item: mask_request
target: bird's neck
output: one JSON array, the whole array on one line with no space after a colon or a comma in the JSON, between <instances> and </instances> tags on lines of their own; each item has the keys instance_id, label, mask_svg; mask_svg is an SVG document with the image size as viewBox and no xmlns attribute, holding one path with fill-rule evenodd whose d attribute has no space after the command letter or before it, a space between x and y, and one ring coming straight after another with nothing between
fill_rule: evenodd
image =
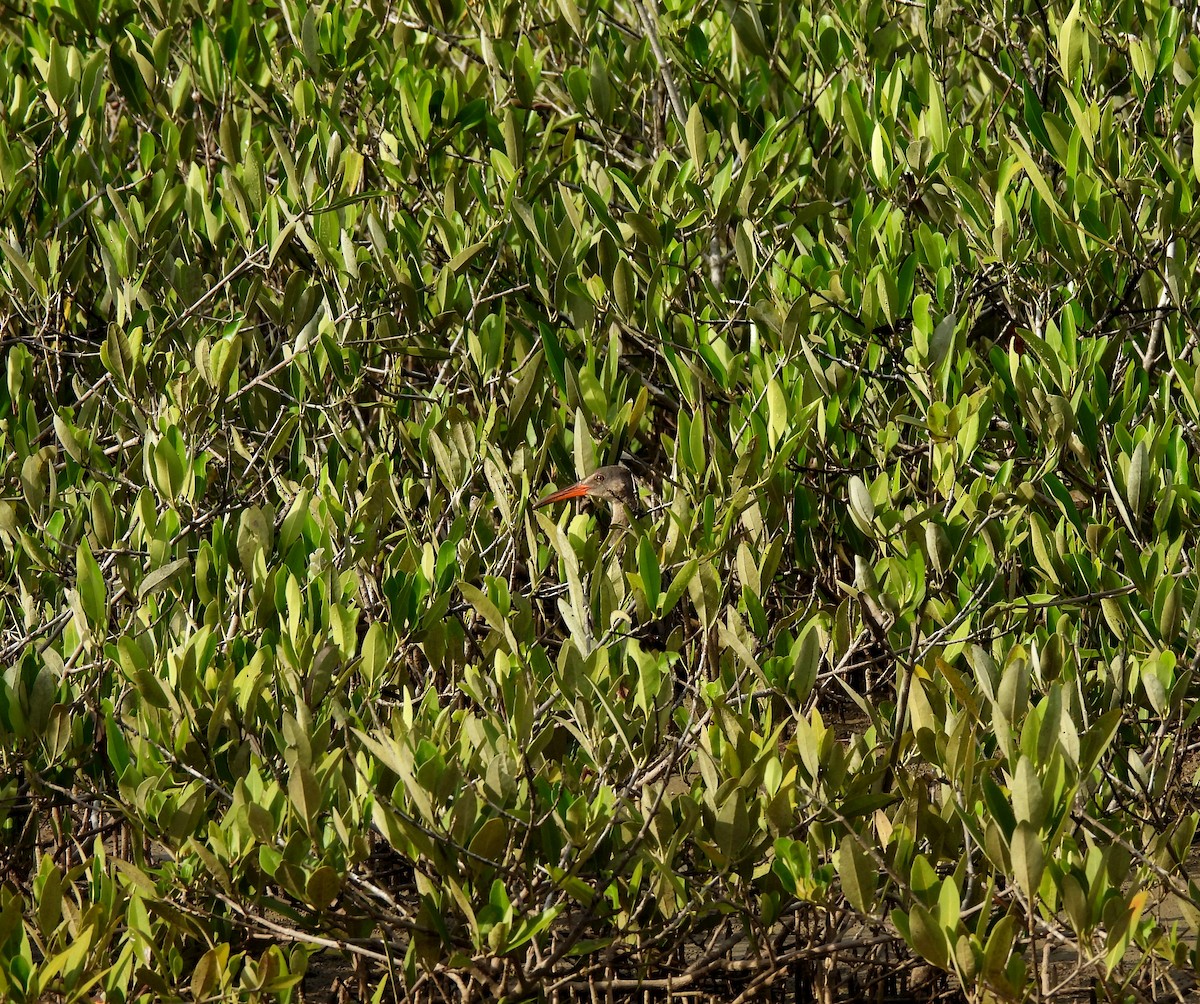
<instances>
[{"instance_id":1,"label":"bird's neck","mask_svg":"<svg viewBox=\"0 0 1200 1004\"><path fill-rule=\"evenodd\" d=\"M639 504L635 503L622 502L614 499L611 504L612 518L610 524L611 528L619 528L629 532L642 533L646 531L646 526L644 520L644 511Z\"/></svg>"}]
</instances>

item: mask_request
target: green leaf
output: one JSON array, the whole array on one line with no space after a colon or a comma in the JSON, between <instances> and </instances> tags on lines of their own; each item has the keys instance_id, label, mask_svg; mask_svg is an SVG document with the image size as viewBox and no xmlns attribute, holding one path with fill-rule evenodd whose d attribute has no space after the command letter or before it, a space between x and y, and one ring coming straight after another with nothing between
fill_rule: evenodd
<instances>
[{"instance_id":1,"label":"green leaf","mask_svg":"<svg viewBox=\"0 0 1200 1004\"><path fill-rule=\"evenodd\" d=\"M790 427L790 418L787 398L779 381L772 379L768 384L766 394L768 409L768 442L772 449L776 448Z\"/></svg>"},{"instance_id":2,"label":"green leaf","mask_svg":"<svg viewBox=\"0 0 1200 1004\"><path fill-rule=\"evenodd\" d=\"M52 39L50 44L49 71L47 79L48 89L55 106L60 111L65 111L68 98L72 97L74 92L74 83L68 67L68 61L65 51L57 39Z\"/></svg>"},{"instance_id":3,"label":"green leaf","mask_svg":"<svg viewBox=\"0 0 1200 1004\"><path fill-rule=\"evenodd\" d=\"M997 922L988 935L984 951L984 976L994 982L1003 977L1013 946L1016 930L1016 919L1012 914L1007 914Z\"/></svg>"},{"instance_id":4,"label":"green leaf","mask_svg":"<svg viewBox=\"0 0 1200 1004\"><path fill-rule=\"evenodd\" d=\"M518 647L515 637L507 620L485 592L468 582L459 582L459 588L464 598L475 610L495 633L506 639L510 650L515 652Z\"/></svg>"},{"instance_id":5,"label":"green leaf","mask_svg":"<svg viewBox=\"0 0 1200 1004\"><path fill-rule=\"evenodd\" d=\"M471 583L461 582L459 588L467 602L471 604L492 630L503 635L505 627L505 619L496 606L486 594Z\"/></svg>"},{"instance_id":6,"label":"green leaf","mask_svg":"<svg viewBox=\"0 0 1200 1004\"><path fill-rule=\"evenodd\" d=\"M747 220L743 220L734 231L734 243L738 264L747 283L751 283L756 279L758 266L757 255L757 245L753 225Z\"/></svg>"},{"instance_id":7,"label":"green leaf","mask_svg":"<svg viewBox=\"0 0 1200 1004\"><path fill-rule=\"evenodd\" d=\"M1106 940L1105 969L1110 975L1125 958L1150 893L1144 889L1135 892L1122 904L1125 908L1120 913L1108 932ZM1104 910L1107 917L1110 913L1111 905Z\"/></svg>"},{"instance_id":8,"label":"green leaf","mask_svg":"<svg viewBox=\"0 0 1200 1004\"><path fill-rule=\"evenodd\" d=\"M78 463L83 464L87 462L88 454L86 443L81 441L77 431L70 423L60 415L54 414L53 423L57 437L68 454Z\"/></svg>"},{"instance_id":9,"label":"green leaf","mask_svg":"<svg viewBox=\"0 0 1200 1004\"><path fill-rule=\"evenodd\" d=\"M92 492L89 505L93 529L101 546L107 548L112 546L115 540L116 532L116 515L111 496L104 484L97 484Z\"/></svg>"},{"instance_id":10,"label":"green leaf","mask_svg":"<svg viewBox=\"0 0 1200 1004\"><path fill-rule=\"evenodd\" d=\"M509 938L507 944L507 951L512 952L531 940L543 931L548 929L553 922L565 910L565 905L559 904L539 912L531 917L524 918Z\"/></svg>"},{"instance_id":11,"label":"green leaf","mask_svg":"<svg viewBox=\"0 0 1200 1004\"><path fill-rule=\"evenodd\" d=\"M1044 867L1044 854L1042 841L1035 827L1025 820L1017 824L1010 843L1013 874L1019 886L1031 902L1036 899Z\"/></svg>"},{"instance_id":12,"label":"green leaf","mask_svg":"<svg viewBox=\"0 0 1200 1004\"><path fill-rule=\"evenodd\" d=\"M472 838L468 850L471 855L486 862L498 862L502 860L502 854L509 840L509 826L501 817L491 817L482 824Z\"/></svg>"},{"instance_id":13,"label":"green leaf","mask_svg":"<svg viewBox=\"0 0 1200 1004\"><path fill-rule=\"evenodd\" d=\"M218 945L205 952L196 963L191 975L190 990L193 999L199 1001L208 998L225 966L225 959L228 955L229 949L228 945Z\"/></svg>"},{"instance_id":14,"label":"green leaf","mask_svg":"<svg viewBox=\"0 0 1200 1004\"><path fill-rule=\"evenodd\" d=\"M105 725L106 747L109 760L116 777L120 778L131 761L130 750L124 735L115 718L111 713L105 713Z\"/></svg>"},{"instance_id":15,"label":"green leaf","mask_svg":"<svg viewBox=\"0 0 1200 1004\"><path fill-rule=\"evenodd\" d=\"M869 915L875 912L875 896L878 868L861 847L857 836L849 834L841 840L838 852L837 868L842 881L842 889L851 905L859 913Z\"/></svg>"},{"instance_id":16,"label":"green leaf","mask_svg":"<svg viewBox=\"0 0 1200 1004\"><path fill-rule=\"evenodd\" d=\"M308 906L319 912L326 910L341 893L342 883L341 877L335 869L328 865L321 865L309 876L305 889Z\"/></svg>"},{"instance_id":17,"label":"green leaf","mask_svg":"<svg viewBox=\"0 0 1200 1004\"><path fill-rule=\"evenodd\" d=\"M816 623L813 622L792 646L791 654L793 659L792 688L795 700L801 703L807 701L816 683L822 656L821 645Z\"/></svg>"},{"instance_id":18,"label":"green leaf","mask_svg":"<svg viewBox=\"0 0 1200 1004\"><path fill-rule=\"evenodd\" d=\"M595 470L597 466L596 460L595 441L592 436L587 420L582 408L577 408L575 413L574 430L574 456L576 468L579 477L583 477Z\"/></svg>"},{"instance_id":19,"label":"green leaf","mask_svg":"<svg viewBox=\"0 0 1200 1004\"><path fill-rule=\"evenodd\" d=\"M20 476L24 498L30 510L40 510L46 498L51 479L52 473L44 451L40 451L25 458L22 464Z\"/></svg>"},{"instance_id":20,"label":"green leaf","mask_svg":"<svg viewBox=\"0 0 1200 1004\"><path fill-rule=\"evenodd\" d=\"M567 22L578 39L584 40L584 30L582 21L576 0L557 0L559 8Z\"/></svg>"},{"instance_id":21,"label":"green leaf","mask_svg":"<svg viewBox=\"0 0 1200 1004\"><path fill-rule=\"evenodd\" d=\"M689 589L690 584L698 569L699 565L698 559L693 557L686 562L680 571L676 573L668 587L662 606L661 614L665 616L673 609L685 591Z\"/></svg>"},{"instance_id":22,"label":"green leaf","mask_svg":"<svg viewBox=\"0 0 1200 1004\"><path fill-rule=\"evenodd\" d=\"M937 370L941 364L948 356L950 349L953 345L957 319L956 315L952 312L945 315L935 328L930 338L928 364L931 370Z\"/></svg>"},{"instance_id":23,"label":"green leaf","mask_svg":"<svg viewBox=\"0 0 1200 1004\"><path fill-rule=\"evenodd\" d=\"M322 802L322 797L320 787L312 771L298 763L289 774L288 793L289 799L306 831L312 835Z\"/></svg>"},{"instance_id":24,"label":"green leaf","mask_svg":"<svg viewBox=\"0 0 1200 1004\"><path fill-rule=\"evenodd\" d=\"M363 675L371 684L378 684L383 678L383 674L391 655L387 631L381 622L373 621L363 640L361 650Z\"/></svg>"},{"instance_id":25,"label":"green leaf","mask_svg":"<svg viewBox=\"0 0 1200 1004\"><path fill-rule=\"evenodd\" d=\"M132 674L134 683L139 695L150 706L159 710L167 710L172 708L172 703L162 685L161 681L146 669L135 669Z\"/></svg>"},{"instance_id":26,"label":"green leaf","mask_svg":"<svg viewBox=\"0 0 1200 1004\"><path fill-rule=\"evenodd\" d=\"M450 271L458 276L479 254L490 246L488 240L482 240L468 246L456 254L449 262Z\"/></svg>"},{"instance_id":27,"label":"green leaf","mask_svg":"<svg viewBox=\"0 0 1200 1004\"><path fill-rule=\"evenodd\" d=\"M961 916L961 896L954 876L950 875L941 880L937 904L937 920L939 925L949 938L953 938L953 932L958 928Z\"/></svg>"},{"instance_id":28,"label":"green leaf","mask_svg":"<svg viewBox=\"0 0 1200 1004\"><path fill-rule=\"evenodd\" d=\"M1029 698L1029 665L1023 657L1013 657L1008 661L1003 671L997 691L996 704L1009 723L1019 722L1025 713Z\"/></svg>"},{"instance_id":29,"label":"green leaf","mask_svg":"<svg viewBox=\"0 0 1200 1004\"><path fill-rule=\"evenodd\" d=\"M1082 41L1079 25L1080 12L1078 0L1075 0L1070 10L1059 26L1057 34L1057 53L1060 66L1068 87L1073 87L1076 71L1079 66Z\"/></svg>"},{"instance_id":30,"label":"green leaf","mask_svg":"<svg viewBox=\"0 0 1200 1004\"><path fill-rule=\"evenodd\" d=\"M689 155L695 164L698 171L704 168L707 155L707 137L699 104L693 104L687 117L685 131Z\"/></svg>"},{"instance_id":31,"label":"green leaf","mask_svg":"<svg viewBox=\"0 0 1200 1004\"><path fill-rule=\"evenodd\" d=\"M628 319L634 316L638 289L637 279L632 266L626 256L622 255L614 268L613 279L613 295L615 303L623 318Z\"/></svg>"},{"instance_id":32,"label":"green leaf","mask_svg":"<svg viewBox=\"0 0 1200 1004\"><path fill-rule=\"evenodd\" d=\"M1139 441L1130 458L1126 480L1127 484L1127 497L1129 504L1131 517L1136 521L1140 519L1146 496L1146 484L1149 461L1149 457L1145 439Z\"/></svg>"},{"instance_id":33,"label":"green leaf","mask_svg":"<svg viewBox=\"0 0 1200 1004\"><path fill-rule=\"evenodd\" d=\"M698 565L688 585L690 595L701 622L706 629L711 628L719 615L719 606L722 589L719 574L710 561Z\"/></svg>"},{"instance_id":34,"label":"green leaf","mask_svg":"<svg viewBox=\"0 0 1200 1004\"><path fill-rule=\"evenodd\" d=\"M653 542L648 536L643 536L638 540L637 551L637 563L647 603L651 611L657 611L661 590L661 570Z\"/></svg>"},{"instance_id":35,"label":"green leaf","mask_svg":"<svg viewBox=\"0 0 1200 1004\"><path fill-rule=\"evenodd\" d=\"M851 516L855 524L862 532L873 539L876 532L874 527L875 507L873 500L867 487L859 476L853 474L849 481L849 504Z\"/></svg>"},{"instance_id":36,"label":"green leaf","mask_svg":"<svg viewBox=\"0 0 1200 1004\"><path fill-rule=\"evenodd\" d=\"M539 323L538 327L539 335L543 348L546 361L561 393L566 394L567 390L565 371L565 354L554 330L551 326L545 323Z\"/></svg>"},{"instance_id":37,"label":"green leaf","mask_svg":"<svg viewBox=\"0 0 1200 1004\"><path fill-rule=\"evenodd\" d=\"M237 552L244 571L248 574L254 563L254 557L260 549L269 554L272 548L274 531L273 516L257 506L251 506L242 512L237 536Z\"/></svg>"},{"instance_id":38,"label":"green leaf","mask_svg":"<svg viewBox=\"0 0 1200 1004\"><path fill-rule=\"evenodd\" d=\"M1035 830L1040 827L1045 817L1046 807L1041 783L1029 757L1022 755L1018 761L1016 773L1012 783L1013 807L1016 819L1020 822L1028 822Z\"/></svg>"},{"instance_id":39,"label":"green leaf","mask_svg":"<svg viewBox=\"0 0 1200 1004\"><path fill-rule=\"evenodd\" d=\"M1012 151L1016 156L1043 202L1059 217L1063 218L1064 214L1053 191L1033 157L1019 144L1015 142L1011 144Z\"/></svg>"},{"instance_id":40,"label":"green leaf","mask_svg":"<svg viewBox=\"0 0 1200 1004\"><path fill-rule=\"evenodd\" d=\"M208 358L208 367L207 376L211 386L222 398L227 394L231 377L237 366L240 358L242 343L241 337L235 333L219 340L211 347Z\"/></svg>"},{"instance_id":41,"label":"green leaf","mask_svg":"<svg viewBox=\"0 0 1200 1004\"><path fill-rule=\"evenodd\" d=\"M183 459L168 439L163 437L153 448L153 466L155 487L164 498L173 501L178 497L184 483L185 471Z\"/></svg>"},{"instance_id":42,"label":"green leaf","mask_svg":"<svg viewBox=\"0 0 1200 1004\"><path fill-rule=\"evenodd\" d=\"M738 41L750 54L765 59L770 59L770 51L767 45L764 29L755 3L751 0L723 0L723 4L728 12Z\"/></svg>"},{"instance_id":43,"label":"green leaf","mask_svg":"<svg viewBox=\"0 0 1200 1004\"><path fill-rule=\"evenodd\" d=\"M185 556L169 562L151 572L143 579L138 591L138 599L144 599L164 589L180 577L183 572L191 567L191 559Z\"/></svg>"},{"instance_id":44,"label":"green leaf","mask_svg":"<svg viewBox=\"0 0 1200 1004\"><path fill-rule=\"evenodd\" d=\"M78 545L76 556L77 588L82 606L92 629L103 629L107 622L107 589L102 572L85 538Z\"/></svg>"},{"instance_id":45,"label":"green leaf","mask_svg":"<svg viewBox=\"0 0 1200 1004\"><path fill-rule=\"evenodd\" d=\"M914 903L908 915L911 945L918 954L936 967L944 969L949 968L951 946L945 932L925 907L918 903Z\"/></svg>"},{"instance_id":46,"label":"green leaf","mask_svg":"<svg viewBox=\"0 0 1200 1004\"><path fill-rule=\"evenodd\" d=\"M36 275L25 256L12 243L0 237L0 251L25 282L31 291L44 301L46 297L46 285L40 276ZM19 285L16 291L21 292Z\"/></svg>"}]
</instances>

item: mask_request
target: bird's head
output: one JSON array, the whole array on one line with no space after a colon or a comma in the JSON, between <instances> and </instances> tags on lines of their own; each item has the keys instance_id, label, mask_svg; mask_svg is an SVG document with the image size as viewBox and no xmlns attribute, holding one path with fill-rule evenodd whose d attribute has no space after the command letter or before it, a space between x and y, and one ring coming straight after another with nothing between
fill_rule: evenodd
<instances>
[{"instance_id":1,"label":"bird's head","mask_svg":"<svg viewBox=\"0 0 1200 1004\"><path fill-rule=\"evenodd\" d=\"M602 499L610 503L618 503L636 512L639 507L635 481L629 470L622 465L610 465L598 469L590 475L570 486L555 492L533 504L535 508L561 501L577 498L585 497Z\"/></svg>"}]
</instances>

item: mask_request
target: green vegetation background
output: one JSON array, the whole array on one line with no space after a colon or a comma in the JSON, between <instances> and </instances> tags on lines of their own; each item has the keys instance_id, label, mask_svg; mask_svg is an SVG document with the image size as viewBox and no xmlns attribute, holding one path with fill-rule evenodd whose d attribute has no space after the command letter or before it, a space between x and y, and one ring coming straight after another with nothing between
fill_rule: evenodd
<instances>
[{"instance_id":1,"label":"green vegetation background","mask_svg":"<svg viewBox=\"0 0 1200 1004\"><path fill-rule=\"evenodd\" d=\"M332 4L76 0L8 5L0 14L0 605L0 997L10 1001L295 998L314 953L353 960L376 999L466 994L488 999L666 987L753 998L790 977L829 982L841 957L863 981L920 956L972 999L1015 999L1089 986L1120 1000L1195 969L1200 892L1188 869L1196 826L1200 334L1196 252L1200 221L1200 43L1196 11L1159 1L554 0ZM624 537L588 506L531 511L531 499L627 452L645 464L646 526Z\"/></svg>"}]
</instances>

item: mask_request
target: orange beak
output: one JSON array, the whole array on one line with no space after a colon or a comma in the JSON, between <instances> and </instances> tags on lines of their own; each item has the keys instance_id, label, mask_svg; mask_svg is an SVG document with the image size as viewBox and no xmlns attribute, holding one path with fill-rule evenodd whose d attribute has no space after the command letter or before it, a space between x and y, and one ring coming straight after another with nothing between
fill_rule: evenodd
<instances>
[{"instance_id":1,"label":"orange beak","mask_svg":"<svg viewBox=\"0 0 1200 1004\"><path fill-rule=\"evenodd\" d=\"M536 502L533 507L538 508L550 504L571 499L587 496L591 490L589 485L583 480L573 485L555 492Z\"/></svg>"}]
</instances>

